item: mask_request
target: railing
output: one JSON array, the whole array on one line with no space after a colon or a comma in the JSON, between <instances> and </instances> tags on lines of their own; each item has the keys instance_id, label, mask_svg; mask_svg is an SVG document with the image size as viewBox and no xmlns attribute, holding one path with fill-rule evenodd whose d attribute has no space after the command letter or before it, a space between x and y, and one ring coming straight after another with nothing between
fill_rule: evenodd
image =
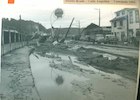
<instances>
[{"instance_id":1,"label":"railing","mask_svg":"<svg viewBox=\"0 0 140 100\"><path fill-rule=\"evenodd\" d=\"M24 46L28 44L27 43L26 36L17 32L18 31L12 30L2 30L1 41L1 55L3 55L7 53L12 51L13 50Z\"/></svg>"}]
</instances>

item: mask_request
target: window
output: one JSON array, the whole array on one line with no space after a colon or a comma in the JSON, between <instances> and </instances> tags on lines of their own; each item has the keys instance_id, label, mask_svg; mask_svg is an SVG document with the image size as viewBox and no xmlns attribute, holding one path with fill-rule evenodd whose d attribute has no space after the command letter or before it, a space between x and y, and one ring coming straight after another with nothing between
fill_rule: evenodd
<instances>
[{"instance_id":1,"label":"window","mask_svg":"<svg viewBox=\"0 0 140 100\"><path fill-rule=\"evenodd\" d=\"M19 36L20 35L16 34L16 42L19 42Z\"/></svg>"},{"instance_id":2,"label":"window","mask_svg":"<svg viewBox=\"0 0 140 100\"><path fill-rule=\"evenodd\" d=\"M140 21L139 17L139 13L140 12L136 11L135 12L136 23L139 23L139 19Z\"/></svg>"},{"instance_id":3,"label":"window","mask_svg":"<svg viewBox=\"0 0 140 100\"><path fill-rule=\"evenodd\" d=\"M121 40L124 41L125 41L125 32L121 32Z\"/></svg>"},{"instance_id":4,"label":"window","mask_svg":"<svg viewBox=\"0 0 140 100\"><path fill-rule=\"evenodd\" d=\"M137 29L136 32L136 36L139 37L140 37L140 29Z\"/></svg>"},{"instance_id":5,"label":"window","mask_svg":"<svg viewBox=\"0 0 140 100\"><path fill-rule=\"evenodd\" d=\"M10 42L9 39L9 32L4 32L4 44L8 44Z\"/></svg>"},{"instance_id":6,"label":"window","mask_svg":"<svg viewBox=\"0 0 140 100\"><path fill-rule=\"evenodd\" d=\"M11 32L11 43L14 43L15 39L15 33Z\"/></svg>"},{"instance_id":7,"label":"window","mask_svg":"<svg viewBox=\"0 0 140 100\"><path fill-rule=\"evenodd\" d=\"M120 26L123 26L123 21L121 19L120 24Z\"/></svg>"},{"instance_id":8,"label":"window","mask_svg":"<svg viewBox=\"0 0 140 100\"><path fill-rule=\"evenodd\" d=\"M120 12L115 13L118 15L116 16L120 16Z\"/></svg>"},{"instance_id":9,"label":"window","mask_svg":"<svg viewBox=\"0 0 140 100\"><path fill-rule=\"evenodd\" d=\"M129 14L130 20L129 18L131 24L132 22L133 24L133 11L130 11Z\"/></svg>"},{"instance_id":10,"label":"window","mask_svg":"<svg viewBox=\"0 0 140 100\"><path fill-rule=\"evenodd\" d=\"M115 24L117 24L115 20L114 25L114 27L118 26Z\"/></svg>"}]
</instances>

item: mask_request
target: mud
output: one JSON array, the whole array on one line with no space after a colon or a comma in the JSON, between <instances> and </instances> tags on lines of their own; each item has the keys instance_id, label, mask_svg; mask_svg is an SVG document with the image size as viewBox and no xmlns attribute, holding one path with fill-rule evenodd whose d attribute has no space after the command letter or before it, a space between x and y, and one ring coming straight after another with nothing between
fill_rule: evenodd
<instances>
[{"instance_id":1,"label":"mud","mask_svg":"<svg viewBox=\"0 0 140 100\"><path fill-rule=\"evenodd\" d=\"M75 41L66 43L53 45L53 44L47 42L43 43L39 46L35 46L35 50L32 53L29 60L29 52L31 48L28 47L17 50L9 54L5 55L2 59L2 84L1 91L4 95L3 99L6 100L32 99L51 100L110 100L114 100L114 96L118 100L132 100L135 98L136 84L135 80L136 76L137 64L137 59L129 57L124 57L117 55L104 55L104 53L93 49L82 47L80 43ZM89 45L89 43L86 44Z\"/></svg>"},{"instance_id":2,"label":"mud","mask_svg":"<svg viewBox=\"0 0 140 100\"><path fill-rule=\"evenodd\" d=\"M59 54L53 53L54 56L51 58L47 56L43 57L37 54L35 55L37 56L31 55L31 57L30 57L33 74L35 77L37 83L36 83L42 98L44 100L47 98L47 100L54 100L58 99L59 100L91 100L114 100L114 96L115 97L120 100L130 100L134 99L135 89L136 83L127 79L117 75L104 72L100 70L95 69L94 67L89 65L84 62L80 61L78 61L76 56L66 55ZM61 85L56 84L56 78L58 78L58 76L62 76L59 81L62 83ZM62 80L63 79L64 79L63 83L60 80ZM59 61L58 58L62 58Z\"/></svg>"},{"instance_id":3,"label":"mud","mask_svg":"<svg viewBox=\"0 0 140 100\"><path fill-rule=\"evenodd\" d=\"M18 100L35 99L39 99L39 98L34 88L35 85L34 84L31 70L30 69L29 55L30 53L33 49L28 47L23 47L25 48L21 48L6 55L2 56L2 65L1 69L2 73L2 80L0 86L0 92L3 96L3 100Z\"/></svg>"},{"instance_id":4,"label":"mud","mask_svg":"<svg viewBox=\"0 0 140 100\"><path fill-rule=\"evenodd\" d=\"M110 57L104 57L103 54L99 53L96 52L89 49L88 49L81 47L82 48L78 48L77 50L78 54L77 52L78 59L79 61L83 61L90 65L95 66L97 67L95 68L97 68L104 71L112 73L116 73L123 76L136 81L137 79L137 75L138 63L138 59L134 58L129 58L123 57L123 58L119 56L116 56L116 58L111 60L111 59L108 58Z\"/></svg>"},{"instance_id":5,"label":"mud","mask_svg":"<svg viewBox=\"0 0 140 100\"><path fill-rule=\"evenodd\" d=\"M136 83L137 73L137 58L129 57L118 54L118 55L99 51L94 49L89 48L85 48L82 43L80 44L77 42L70 42L66 43L53 45L48 43L41 44L39 47L36 48L34 54L33 53L34 57L32 55L30 59L33 67L32 68L34 75L36 78L39 90L42 95L42 98L46 98L49 100L55 100L59 98L59 100L94 100L114 100L115 97L118 100L131 100L135 98ZM87 45L89 45L88 42ZM64 96L61 95L63 94Z\"/></svg>"},{"instance_id":6,"label":"mud","mask_svg":"<svg viewBox=\"0 0 140 100\"><path fill-rule=\"evenodd\" d=\"M61 44L53 45L49 43L45 43L43 44L39 47L37 47L36 51L39 55L44 56L46 56L46 53L51 53L49 52L56 53L60 53L60 54L76 56L78 60L92 66L96 66L96 68L101 70L104 71L112 73L116 73L122 76L133 80L136 81L137 77L138 62L138 58L129 57L117 55L115 54L113 55L109 53L105 53L100 51L89 48L84 48L86 47L80 46L84 43L73 41L69 41L71 42ZM106 57L106 55L110 55L110 57ZM91 45L88 43L86 44L83 45ZM61 60L60 58L59 60Z\"/></svg>"}]
</instances>

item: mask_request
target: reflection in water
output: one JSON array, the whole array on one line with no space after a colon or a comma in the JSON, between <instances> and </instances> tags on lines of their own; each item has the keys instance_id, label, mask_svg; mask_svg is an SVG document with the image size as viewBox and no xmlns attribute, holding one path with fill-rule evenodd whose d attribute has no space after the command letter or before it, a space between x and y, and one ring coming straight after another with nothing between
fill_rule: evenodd
<instances>
[{"instance_id":1,"label":"reflection in water","mask_svg":"<svg viewBox=\"0 0 140 100\"><path fill-rule=\"evenodd\" d=\"M58 85L59 85L63 84L64 80L62 76L58 75L55 80L57 84Z\"/></svg>"},{"instance_id":2,"label":"reflection in water","mask_svg":"<svg viewBox=\"0 0 140 100\"><path fill-rule=\"evenodd\" d=\"M42 100L46 100L47 97L47 100L78 100L78 96L76 94L72 93L72 87L71 83L75 78L75 80L79 80L83 81L87 79L83 77L80 77L76 75L59 70L53 68L49 66L52 61L52 59L39 56L40 55L36 55L40 58L39 59L37 58L33 55L31 55L30 58L31 66L33 74L35 78L36 85L41 96ZM57 79L60 79L59 82L60 80L59 84L62 83L62 79L64 83L58 86L58 84L56 84L56 78L59 76L63 76L63 79L61 78L60 77Z\"/></svg>"}]
</instances>

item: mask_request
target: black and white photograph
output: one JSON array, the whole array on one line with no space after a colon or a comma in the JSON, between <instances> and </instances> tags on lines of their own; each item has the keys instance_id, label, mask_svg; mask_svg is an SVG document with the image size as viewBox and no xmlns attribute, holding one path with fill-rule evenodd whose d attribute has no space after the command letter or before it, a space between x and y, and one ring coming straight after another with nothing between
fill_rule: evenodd
<instances>
[{"instance_id":1,"label":"black and white photograph","mask_svg":"<svg viewBox=\"0 0 140 100\"><path fill-rule=\"evenodd\" d=\"M14 5L6 6L0 6L3 10L1 12L2 16L1 35L1 48L0 89L0 100L136 100L137 94L139 48L140 30L140 16L138 7L134 5L105 5L97 4L64 4L62 0L31 0L29 1L17 0Z\"/></svg>"}]
</instances>

